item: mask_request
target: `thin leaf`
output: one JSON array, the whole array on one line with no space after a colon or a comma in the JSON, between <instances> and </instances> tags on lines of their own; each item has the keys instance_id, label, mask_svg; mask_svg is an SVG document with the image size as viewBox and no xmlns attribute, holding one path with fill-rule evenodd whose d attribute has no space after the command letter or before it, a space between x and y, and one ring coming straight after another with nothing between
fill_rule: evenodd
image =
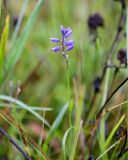
<instances>
[{"instance_id":1,"label":"thin leaf","mask_svg":"<svg viewBox=\"0 0 128 160\"><path fill-rule=\"evenodd\" d=\"M42 156L43 159L44 157L44 160L48 160L48 159L45 153L41 150L40 149L40 148L32 138L31 140L31 138L28 134L26 140L38 153ZM0 117L2 117L7 123L8 121L8 125L9 124L17 130L17 132L23 136L24 136L17 126L16 125L16 124L11 123L10 120L8 120L0 111ZM25 132L25 134L26 134L26 133Z\"/></svg>"},{"instance_id":2,"label":"thin leaf","mask_svg":"<svg viewBox=\"0 0 128 160\"><path fill-rule=\"evenodd\" d=\"M63 117L64 117L65 114L68 108L69 104L67 103L66 103L59 114L55 120L48 133L47 139L49 139L49 138L53 132L57 129L61 122Z\"/></svg>"},{"instance_id":3,"label":"thin leaf","mask_svg":"<svg viewBox=\"0 0 128 160\"><path fill-rule=\"evenodd\" d=\"M121 103L112 107L107 109L107 112L109 112L114 109L116 109L116 108L128 103L128 101L125 101Z\"/></svg>"},{"instance_id":4,"label":"thin leaf","mask_svg":"<svg viewBox=\"0 0 128 160\"><path fill-rule=\"evenodd\" d=\"M0 74L1 72L0 77L0 81L1 81L4 75L4 67L5 55L8 38L9 28L9 16L7 16L5 22L5 26L1 37L0 46Z\"/></svg>"},{"instance_id":5,"label":"thin leaf","mask_svg":"<svg viewBox=\"0 0 128 160\"><path fill-rule=\"evenodd\" d=\"M122 139L119 139L118 141L113 144L104 152L95 160L97 160L101 159L105 154L117 145L119 144Z\"/></svg>"},{"instance_id":6,"label":"thin leaf","mask_svg":"<svg viewBox=\"0 0 128 160\"><path fill-rule=\"evenodd\" d=\"M28 111L40 120L49 127L50 127L50 124L41 116L36 112L29 107L29 106L22 102L12 97L4 95L0 95L0 99L3 100L13 103L17 105L23 109L27 110Z\"/></svg>"},{"instance_id":7,"label":"thin leaf","mask_svg":"<svg viewBox=\"0 0 128 160\"><path fill-rule=\"evenodd\" d=\"M80 132L82 125L83 122L82 119L80 123L78 127L77 125L78 128L73 127L75 128L75 133L73 134L75 134L73 142L73 147L71 153L71 155L69 159L72 160L74 160L75 156L76 151L75 153L77 147L79 135L80 135Z\"/></svg>"},{"instance_id":8,"label":"thin leaf","mask_svg":"<svg viewBox=\"0 0 128 160\"><path fill-rule=\"evenodd\" d=\"M44 107L40 107L32 106L28 106L28 108L29 108L36 111L52 111L53 109L52 108ZM5 106L9 108L13 108L13 106L5 103L0 103L0 107L5 107ZM23 109L19 106L16 106L18 110L19 109Z\"/></svg>"},{"instance_id":9,"label":"thin leaf","mask_svg":"<svg viewBox=\"0 0 128 160\"><path fill-rule=\"evenodd\" d=\"M120 119L119 121L113 129L110 134L105 143L105 148L107 148L111 141L113 136L120 125L123 121L125 117L125 115L123 115Z\"/></svg>"},{"instance_id":10,"label":"thin leaf","mask_svg":"<svg viewBox=\"0 0 128 160\"><path fill-rule=\"evenodd\" d=\"M73 130L73 127L71 127L65 132L62 142L62 147L64 155L64 159L66 160L66 150L65 152L66 148L66 140L68 135L72 128Z\"/></svg>"},{"instance_id":11,"label":"thin leaf","mask_svg":"<svg viewBox=\"0 0 128 160\"><path fill-rule=\"evenodd\" d=\"M13 47L13 48L10 54L9 55L8 54L6 67L7 71L13 70L12 69L20 58L22 56L23 50L30 34L33 26L36 20L40 10L43 4L44 0L39 0L35 7L35 8L32 12L28 20L26 25L18 39Z\"/></svg>"},{"instance_id":12,"label":"thin leaf","mask_svg":"<svg viewBox=\"0 0 128 160\"><path fill-rule=\"evenodd\" d=\"M18 36L18 35L21 25L23 19L28 5L28 1L30 0L24 0L23 5L20 12L18 19L18 21L16 25L15 30L12 37L11 42L11 46L13 46L16 41L16 40Z\"/></svg>"}]
</instances>

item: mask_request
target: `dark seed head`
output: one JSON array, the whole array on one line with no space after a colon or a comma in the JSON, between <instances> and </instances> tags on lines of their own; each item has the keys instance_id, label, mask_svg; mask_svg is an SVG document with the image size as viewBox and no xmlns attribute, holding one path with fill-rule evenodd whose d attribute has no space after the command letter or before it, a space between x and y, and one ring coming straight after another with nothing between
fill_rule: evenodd
<instances>
[{"instance_id":1,"label":"dark seed head","mask_svg":"<svg viewBox=\"0 0 128 160\"><path fill-rule=\"evenodd\" d=\"M12 19L14 28L16 26L18 22L18 18L20 17L17 16L13 16Z\"/></svg>"},{"instance_id":2,"label":"dark seed head","mask_svg":"<svg viewBox=\"0 0 128 160\"><path fill-rule=\"evenodd\" d=\"M120 127L119 128L116 133L117 140L118 139L119 139L125 135L126 133L126 129L122 126Z\"/></svg>"},{"instance_id":3,"label":"dark seed head","mask_svg":"<svg viewBox=\"0 0 128 160\"><path fill-rule=\"evenodd\" d=\"M88 20L88 24L89 28L95 30L99 27L103 27L104 25L104 21L102 17L99 13L94 13L94 14L89 16Z\"/></svg>"},{"instance_id":4,"label":"dark seed head","mask_svg":"<svg viewBox=\"0 0 128 160\"><path fill-rule=\"evenodd\" d=\"M94 81L93 83L94 87L95 94L96 92L97 94L100 90L100 85L101 81L100 77L97 77Z\"/></svg>"},{"instance_id":5,"label":"dark seed head","mask_svg":"<svg viewBox=\"0 0 128 160\"><path fill-rule=\"evenodd\" d=\"M127 62L127 60L126 49L123 49L123 48L119 50L117 56L118 61L119 60L121 64L126 64Z\"/></svg>"},{"instance_id":6,"label":"dark seed head","mask_svg":"<svg viewBox=\"0 0 128 160\"><path fill-rule=\"evenodd\" d=\"M123 29L123 27L121 26L119 26L118 31L119 34Z\"/></svg>"}]
</instances>

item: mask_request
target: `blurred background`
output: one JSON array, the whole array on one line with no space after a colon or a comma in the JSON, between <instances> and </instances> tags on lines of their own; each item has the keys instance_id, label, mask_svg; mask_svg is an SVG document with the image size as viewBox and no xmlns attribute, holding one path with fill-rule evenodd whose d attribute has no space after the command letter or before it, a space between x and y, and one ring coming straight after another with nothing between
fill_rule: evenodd
<instances>
[{"instance_id":1,"label":"blurred background","mask_svg":"<svg viewBox=\"0 0 128 160\"><path fill-rule=\"evenodd\" d=\"M112 0L53 0L45 0L43 4L23 49L22 54L12 70L10 72L5 81L1 85L1 93L18 99L31 106L40 106L54 109L49 112L39 112L42 117L43 117L52 125L58 115L68 100L67 83L67 70L65 60L61 54L57 54L51 51L51 48L55 46L50 40L51 37L56 37L61 38L60 26L71 27L72 31L72 39L74 39L74 49L69 52L69 68L70 94L71 100L74 100L74 92L73 79L78 79L79 83L78 87L84 88L83 111L81 117L85 120L91 109L90 106L94 91L93 81L99 76L101 76L104 65L106 61L107 55L115 37L121 13L121 6L119 2ZM6 49L6 56L8 56L15 45L16 40L15 37L15 32L18 39L36 5L39 0L6 0L6 4L2 14L4 16L3 21L5 20L5 15L9 14L10 20L8 43ZM20 122L27 133L29 135L38 143L43 131L44 141L49 129L45 126L42 132L42 122L40 122L31 114L25 110L12 109L11 112L12 120ZM69 128L68 112L64 117L59 127L53 137L51 136L50 146L52 149L47 153L51 159L63 159L62 156L61 142L65 132ZM13 149L5 137L0 143L0 152L1 160L7 159L11 160L15 157L18 160L22 159L18 152ZM117 66L121 64L117 58L117 54L120 48L126 48L126 33L124 28L119 39L118 45L113 52L112 63ZM103 25L96 30L97 31L90 30L88 23L89 16L98 13L103 18ZM87 127L94 121L97 113L98 113L102 98L104 87L103 85L101 91L98 95L97 101L93 107L97 108L87 121ZM14 127L8 124L1 118L1 124L18 142L21 146L22 141ZM127 86L118 92L111 103L113 105L126 101L127 91ZM121 115L126 112L126 108L119 111L119 117L115 117L117 113L113 112L109 117L110 121L106 122L108 133ZM112 90L127 76L127 69L121 69L117 76L112 86ZM110 77L108 82L109 90L111 86L114 70L111 70ZM92 151L95 156L99 156L99 152L98 148ZM79 150L75 159L81 159L81 153ZM83 126L84 133L88 133L88 127L86 130L86 122ZM37 152L33 158L34 159L38 159ZM17 32L17 26L18 22L20 25ZM20 87L20 92L17 91ZM48 145L44 150L47 150Z\"/></svg>"}]
</instances>

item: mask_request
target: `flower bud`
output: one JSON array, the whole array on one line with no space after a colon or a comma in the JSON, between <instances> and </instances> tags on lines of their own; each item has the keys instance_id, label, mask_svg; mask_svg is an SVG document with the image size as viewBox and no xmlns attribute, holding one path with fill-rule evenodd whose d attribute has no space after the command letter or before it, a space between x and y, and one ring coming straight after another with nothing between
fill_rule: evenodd
<instances>
[{"instance_id":1,"label":"flower bud","mask_svg":"<svg viewBox=\"0 0 128 160\"><path fill-rule=\"evenodd\" d=\"M72 46L70 46L65 50L68 51L69 51L73 49L74 48L73 44Z\"/></svg>"},{"instance_id":2,"label":"flower bud","mask_svg":"<svg viewBox=\"0 0 128 160\"><path fill-rule=\"evenodd\" d=\"M55 46L57 47L52 48L53 53L54 52L58 52L60 50L60 46Z\"/></svg>"},{"instance_id":3,"label":"flower bud","mask_svg":"<svg viewBox=\"0 0 128 160\"><path fill-rule=\"evenodd\" d=\"M56 38L50 38L51 42L60 42L60 39Z\"/></svg>"},{"instance_id":4,"label":"flower bud","mask_svg":"<svg viewBox=\"0 0 128 160\"><path fill-rule=\"evenodd\" d=\"M70 46L74 44L74 40L72 39L70 40L69 40L65 42L65 46Z\"/></svg>"}]
</instances>

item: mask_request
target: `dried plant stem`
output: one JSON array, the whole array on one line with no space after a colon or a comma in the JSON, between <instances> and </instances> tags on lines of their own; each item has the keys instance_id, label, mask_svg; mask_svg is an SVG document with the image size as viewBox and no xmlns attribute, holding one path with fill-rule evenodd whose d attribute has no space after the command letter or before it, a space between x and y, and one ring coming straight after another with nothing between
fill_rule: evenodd
<instances>
[{"instance_id":1,"label":"dried plant stem","mask_svg":"<svg viewBox=\"0 0 128 160\"><path fill-rule=\"evenodd\" d=\"M106 107L105 111L106 113L111 111L123 105L128 103L128 101L126 101L124 102L119 104L113 107L107 109Z\"/></svg>"},{"instance_id":2,"label":"dried plant stem","mask_svg":"<svg viewBox=\"0 0 128 160\"><path fill-rule=\"evenodd\" d=\"M112 91L113 85L115 81L117 75L119 71L119 68L117 66L114 71L114 73L111 84L110 88L108 92L109 93L113 92Z\"/></svg>"},{"instance_id":3,"label":"dried plant stem","mask_svg":"<svg viewBox=\"0 0 128 160\"><path fill-rule=\"evenodd\" d=\"M23 131L24 133L24 135L23 134L20 130L19 127L19 125L15 124L17 123L13 121L12 117L8 116L6 113L2 112L0 112L0 117L1 117L12 126L15 127L18 132L19 134L20 132L20 135L24 136L25 135L27 135L27 139L26 140L39 154L43 156L42 157L46 160L48 160L48 158L43 151L42 148L40 148L37 144L27 133Z\"/></svg>"},{"instance_id":4,"label":"dried plant stem","mask_svg":"<svg viewBox=\"0 0 128 160\"><path fill-rule=\"evenodd\" d=\"M102 158L100 157L102 157L109 151L121 142L124 138L125 137L120 138L119 140L113 144L104 152L95 160L98 160Z\"/></svg>"},{"instance_id":5,"label":"dried plant stem","mask_svg":"<svg viewBox=\"0 0 128 160\"><path fill-rule=\"evenodd\" d=\"M111 99L116 92L128 81L128 77L117 87L107 99L106 101L99 112L97 118L100 116L104 109L107 104Z\"/></svg>"},{"instance_id":6,"label":"dried plant stem","mask_svg":"<svg viewBox=\"0 0 128 160\"><path fill-rule=\"evenodd\" d=\"M120 36L124 27L126 15L126 11L127 10L123 9L122 8L121 13L117 29L115 37L109 50L107 54L106 53L107 57L107 58L104 66L102 72L100 80L101 80L100 83L100 87L102 83L106 74L106 72L109 67L110 64L111 66L111 61L113 54L113 53L117 46L119 39L120 41ZM97 98L98 93L96 92L94 92L91 103L90 102L90 107L88 108L92 108L95 103L95 102Z\"/></svg>"},{"instance_id":7,"label":"dried plant stem","mask_svg":"<svg viewBox=\"0 0 128 160\"><path fill-rule=\"evenodd\" d=\"M107 60L108 58L108 62L111 61L113 53L113 52L116 48L119 40L120 38L121 33L124 28L125 21L126 15L126 11L127 10L123 9L122 8L121 13L118 25L115 38L113 42L111 48L110 46L110 51L109 49Z\"/></svg>"},{"instance_id":8,"label":"dried plant stem","mask_svg":"<svg viewBox=\"0 0 128 160\"><path fill-rule=\"evenodd\" d=\"M105 112L104 113L105 109L105 108L108 103L116 92L128 81L128 77L117 87L107 99L104 104L101 108L96 118L96 123L94 127L92 128L91 132L90 132L92 136L93 136L98 126L101 119Z\"/></svg>"},{"instance_id":9,"label":"dried plant stem","mask_svg":"<svg viewBox=\"0 0 128 160\"><path fill-rule=\"evenodd\" d=\"M1 128L0 129L0 133L3 135L15 146L20 153L21 151L21 153L26 160L31 160L30 156L29 158L28 156L20 147L7 133Z\"/></svg>"},{"instance_id":10,"label":"dried plant stem","mask_svg":"<svg viewBox=\"0 0 128 160\"><path fill-rule=\"evenodd\" d=\"M106 75L106 73L109 67L107 66L111 66L111 62L113 54L115 50L120 39L121 34L124 28L124 26L126 18L126 9L122 8L121 13L119 20L119 22L117 28L116 34L111 46L107 54L105 65L104 65L100 79L100 84L99 88L100 88L104 79ZM105 109L106 106L115 93L127 82L128 78L128 76L112 93L106 100L104 104L101 108L98 114L97 113L96 122L93 128L91 129L90 134L93 137L96 130L104 113ZM93 108L93 104L94 106L96 99L97 101L97 94L98 96L97 92L94 92L91 103L89 104L91 105L90 108ZM113 81L114 81L117 74L115 70L115 76L114 74Z\"/></svg>"}]
</instances>

